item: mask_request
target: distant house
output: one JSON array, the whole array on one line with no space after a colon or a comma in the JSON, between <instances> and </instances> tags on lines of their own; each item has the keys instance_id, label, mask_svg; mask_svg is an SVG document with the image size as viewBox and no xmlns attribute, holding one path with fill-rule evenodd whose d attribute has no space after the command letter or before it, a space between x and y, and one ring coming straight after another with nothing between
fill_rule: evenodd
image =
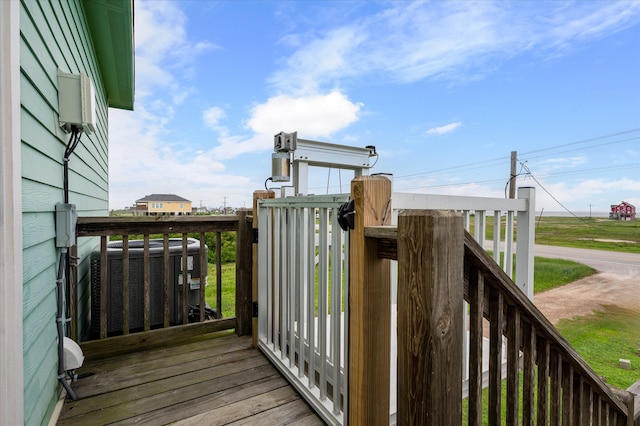
<instances>
[{"instance_id":1,"label":"distant house","mask_svg":"<svg viewBox=\"0 0 640 426\"><path fill-rule=\"evenodd\" d=\"M611 205L611 209L609 217L610 219L623 220L635 220L636 212L636 207L624 201L623 200L620 204L616 205Z\"/></svg>"},{"instance_id":2,"label":"distant house","mask_svg":"<svg viewBox=\"0 0 640 426\"><path fill-rule=\"evenodd\" d=\"M192 214L192 202L189 200L173 194L151 194L137 200L135 206L131 211L136 215L150 216L165 215L188 215Z\"/></svg>"}]
</instances>

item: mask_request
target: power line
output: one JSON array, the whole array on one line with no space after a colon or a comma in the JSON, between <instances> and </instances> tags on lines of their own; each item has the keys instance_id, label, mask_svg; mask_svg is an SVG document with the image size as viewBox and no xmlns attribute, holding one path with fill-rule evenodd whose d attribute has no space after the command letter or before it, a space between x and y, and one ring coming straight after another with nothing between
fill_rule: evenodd
<instances>
[{"instance_id":1,"label":"power line","mask_svg":"<svg viewBox=\"0 0 640 426\"><path fill-rule=\"evenodd\" d=\"M394 180L400 180L409 178L419 176L434 174L446 171L451 171L463 168L467 170L471 170L475 168L481 168L498 165L496 164L487 164L488 163L495 163L499 161L502 162L509 160L508 156L504 157L498 157L493 159L470 163L462 165L455 166L439 169L415 173L407 175L402 176L394 177ZM485 166L479 166L481 164L486 164ZM472 168L471 166L477 166Z\"/></svg>"},{"instance_id":2,"label":"power line","mask_svg":"<svg viewBox=\"0 0 640 426\"><path fill-rule=\"evenodd\" d=\"M424 176L445 172L449 172L461 169L470 170L487 167L495 166L501 163L505 163L509 160L509 156L503 156L485 160L433 170L418 172L406 175L399 176L395 176L394 180L401 180L413 177ZM638 132L640 128L631 129L612 133L582 140L552 146L522 153L518 157L523 157L536 153L556 150L564 147L587 143L622 135ZM640 135L635 137L614 141L610 141L590 146L546 154L527 158L530 160L558 154L593 148L620 143L636 140L640 139Z\"/></svg>"},{"instance_id":3,"label":"power line","mask_svg":"<svg viewBox=\"0 0 640 426\"><path fill-rule=\"evenodd\" d=\"M551 147L543 148L523 153L522 152L523 157L525 155L552 150L568 146L591 142L604 139L640 131L640 128L631 129L622 131L600 136L595 137L569 143L556 145Z\"/></svg>"},{"instance_id":4,"label":"power line","mask_svg":"<svg viewBox=\"0 0 640 426\"><path fill-rule=\"evenodd\" d=\"M527 171L527 175L531 177L540 187L542 189L559 205L566 211L570 214L577 219L584 220L576 215L561 202L536 178L531 171L524 162L521 162L522 167ZM590 226L594 228L598 228L587 222L586 223Z\"/></svg>"},{"instance_id":5,"label":"power line","mask_svg":"<svg viewBox=\"0 0 640 426\"><path fill-rule=\"evenodd\" d=\"M550 153L532 157L528 157L528 159L535 159L547 157L565 153L572 152L581 151L593 148L621 143L636 140L640 140L640 135L639 137L635 137L616 141L612 141L599 144L586 147L578 148Z\"/></svg>"}]
</instances>

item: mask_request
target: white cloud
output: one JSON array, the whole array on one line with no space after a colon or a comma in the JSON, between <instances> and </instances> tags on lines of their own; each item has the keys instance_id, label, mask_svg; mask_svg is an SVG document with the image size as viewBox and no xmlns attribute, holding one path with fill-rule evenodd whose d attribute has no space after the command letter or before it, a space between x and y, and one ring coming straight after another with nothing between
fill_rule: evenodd
<instances>
[{"instance_id":1,"label":"white cloud","mask_svg":"<svg viewBox=\"0 0 640 426\"><path fill-rule=\"evenodd\" d=\"M353 27L342 27L328 32L324 38L314 40L300 49L294 52L287 61L284 69L274 74L270 82L278 89L285 93L300 94L316 93L319 89L319 83L333 82L348 73L351 61L358 47L365 39L365 35Z\"/></svg>"},{"instance_id":2,"label":"white cloud","mask_svg":"<svg viewBox=\"0 0 640 426\"><path fill-rule=\"evenodd\" d=\"M224 110L219 107L215 106L207 109L203 112L203 119L207 127L214 129L218 129L220 125L219 123L221 119L225 118L226 114Z\"/></svg>"},{"instance_id":3,"label":"white cloud","mask_svg":"<svg viewBox=\"0 0 640 426\"><path fill-rule=\"evenodd\" d=\"M390 2L390 7L377 14L350 21L324 33L312 28L307 34L290 34L282 39L297 41L291 46L297 47L270 81L280 93L307 93L320 90L344 79L365 76L382 76L388 80L407 83L429 78L461 79L466 80L478 78L494 69L501 62L526 51L537 50L547 55L559 54L577 43L593 40L628 27L640 19L640 2L548 2L543 5L520 3L515 7L509 3L485 1L481 2Z\"/></svg>"},{"instance_id":4,"label":"white cloud","mask_svg":"<svg viewBox=\"0 0 640 426\"><path fill-rule=\"evenodd\" d=\"M264 103L256 106L252 112L252 116L246 125L257 134L274 134L282 130L288 131L296 130L308 137L326 137L346 127L358 119L358 114L363 104L351 102L344 94L337 91L333 91L325 95L316 95L301 97L295 97L283 95L271 98Z\"/></svg>"},{"instance_id":5,"label":"white cloud","mask_svg":"<svg viewBox=\"0 0 640 426\"><path fill-rule=\"evenodd\" d=\"M541 174L549 173L560 170L564 170L573 169L578 166L583 165L588 163L589 161L586 155L575 155L577 156L565 157L561 157L548 159L540 162L538 167Z\"/></svg>"},{"instance_id":6,"label":"white cloud","mask_svg":"<svg viewBox=\"0 0 640 426\"><path fill-rule=\"evenodd\" d=\"M427 129L427 134L432 135L439 135L437 136L451 132L457 128L461 126L462 122L454 122L441 126L432 128L428 130Z\"/></svg>"},{"instance_id":7,"label":"white cloud","mask_svg":"<svg viewBox=\"0 0 640 426\"><path fill-rule=\"evenodd\" d=\"M337 90L324 95L314 95L297 97L282 95L270 98L264 103L254 106L246 126L253 134L249 136L234 136L222 135L218 140L219 144L214 150L218 159L229 159L244 153L249 153L273 149L273 136L281 131L289 132L296 131L305 138L326 138L350 125L358 119L362 104L353 102Z\"/></svg>"}]
</instances>

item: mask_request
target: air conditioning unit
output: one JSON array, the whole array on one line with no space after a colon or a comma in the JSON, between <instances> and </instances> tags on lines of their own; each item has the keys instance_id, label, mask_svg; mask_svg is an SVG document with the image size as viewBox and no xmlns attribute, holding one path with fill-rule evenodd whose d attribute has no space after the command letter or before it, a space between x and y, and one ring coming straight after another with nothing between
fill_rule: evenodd
<instances>
[{"instance_id":1,"label":"air conditioning unit","mask_svg":"<svg viewBox=\"0 0 640 426\"><path fill-rule=\"evenodd\" d=\"M200 284L206 285L207 277L200 277L200 241L192 238L187 239L188 272L184 275L182 269L182 238L169 238L169 315L171 325L183 324L183 289L182 285L185 281L189 286L187 303L194 308L199 304ZM107 243L107 334L112 335L123 333L123 244L121 240ZM144 240L130 240L128 244L129 266L129 327L132 331L144 328ZM162 239L153 239L149 241L150 310L150 327L162 326L164 322L163 280L164 276L164 243ZM91 332L94 336L100 334L100 316L101 312L100 281L101 272L100 251L96 250L91 255ZM206 260L209 248L205 246L205 258Z\"/></svg>"}]
</instances>

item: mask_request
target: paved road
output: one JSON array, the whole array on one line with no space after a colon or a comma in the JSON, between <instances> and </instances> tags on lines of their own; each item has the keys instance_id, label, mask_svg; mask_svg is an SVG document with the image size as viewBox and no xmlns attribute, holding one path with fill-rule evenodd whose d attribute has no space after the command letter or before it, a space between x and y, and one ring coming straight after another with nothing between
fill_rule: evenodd
<instances>
[{"instance_id":1,"label":"paved road","mask_svg":"<svg viewBox=\"0 0 640 426\"><path fill-rule=\"evenodd\" d=\"M587 249L572 248L553 246L535 245L534 252L536 256L552 258L559 258L578 262L589 266L601 272L604 272L627 275L635 275L640 276L640 254L623 253L617 252Z\"/></svg>"}]
</instances>

